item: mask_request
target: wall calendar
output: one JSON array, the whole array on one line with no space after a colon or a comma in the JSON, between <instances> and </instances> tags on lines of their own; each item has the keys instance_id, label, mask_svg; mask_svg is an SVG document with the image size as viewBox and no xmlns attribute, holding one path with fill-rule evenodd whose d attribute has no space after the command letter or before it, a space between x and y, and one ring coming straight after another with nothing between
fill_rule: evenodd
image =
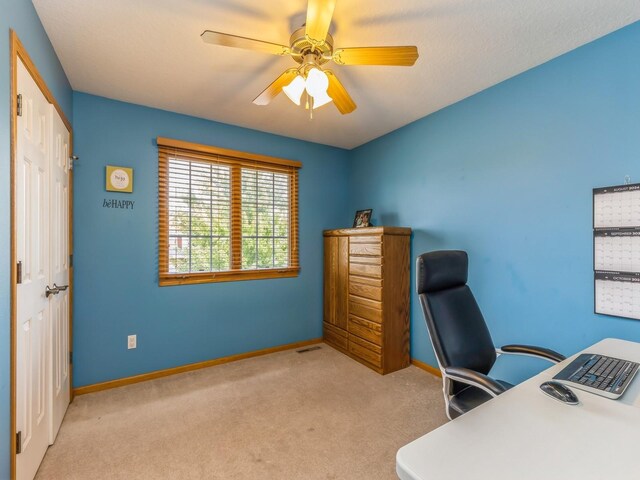
<instances>
[{"instance_id":1,"label":"wall calendar","mask_svg":"<svg viewBox=\"0 0 640 480\"><path fill-rule=\"evenodd\" d=\"M593 189L594 283L594 294L595 313L634 319L640 319L640 183Z\"/></svg>"}]
</instances>

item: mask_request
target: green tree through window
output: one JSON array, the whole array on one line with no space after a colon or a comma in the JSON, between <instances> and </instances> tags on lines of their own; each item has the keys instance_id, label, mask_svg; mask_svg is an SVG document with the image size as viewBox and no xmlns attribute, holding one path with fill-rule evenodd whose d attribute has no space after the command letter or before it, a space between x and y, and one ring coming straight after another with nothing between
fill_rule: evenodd
<instances>
[{"instance_id":1,"label":"green tree through window","mask_svg":"<svg viewBox=\"0 0 640 480\"><path fill-rule=\"evenodd\" d=\"M242 168L242 269L287 267L289 259L289 188L287 175Z\"/></svg>"},{"instance_id":2,"label":"green tree through window","mask_svg":"<svg viewBox=\"0 0 640 480\"><path fill-rule=\"evenodd\" d=\"M231 195L230 170L228 166L207 163L174 159L169 159L169 272L173 273L225 271L230 269L231 263L230 237L231 233L230 201Z\"/></svg>"}]
</instances>

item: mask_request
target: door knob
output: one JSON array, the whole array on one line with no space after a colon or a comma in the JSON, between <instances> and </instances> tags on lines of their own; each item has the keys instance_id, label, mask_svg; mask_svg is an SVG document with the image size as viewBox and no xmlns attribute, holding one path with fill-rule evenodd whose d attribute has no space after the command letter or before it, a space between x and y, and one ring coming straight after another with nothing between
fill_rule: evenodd
<instances>
[{"instance_id":1,"label":"door knob","mask_svg":"<svg viewBox=\"0 0 640 480\"><path fill-rule=\"evenodd\" d=\"M69 285L67 285L59 286L54 283L53 286L53 288L58 290L59 291L66 291L68 289Z\"/></svg>"},{"instance_id":2,"label":"door knob","mask_svg":"<svg viewBox=\"0 0 640 480\"><path fill-rule=\"evenodd\" d=\"M52 290L47 284L45 292L46 299L47 298L51 295L56 295L58 294L60 290L54 284L54 288Z\"/></svg>"}]
</instances>

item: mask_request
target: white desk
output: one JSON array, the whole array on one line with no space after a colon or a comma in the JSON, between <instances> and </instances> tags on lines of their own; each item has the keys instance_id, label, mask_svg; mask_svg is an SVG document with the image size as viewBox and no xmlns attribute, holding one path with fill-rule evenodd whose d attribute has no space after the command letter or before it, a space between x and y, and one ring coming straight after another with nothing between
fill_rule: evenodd
<instances>
[{"instance_id":1,"label":"white desk","mask_svg":"<svg viewBox=\"0 0 640 480\"><path fill-rule=\"evenodd\" d=\"M516 479L521 480L560 479L603 480L640 478L639 454L640 440L640 372L619 400L612 400L575 389L580 401L578 406L569 406L546 396L539 388L540 384L550 379L579 354L576 354L473 410L403 447L396 454L396 471L401 480ZM583 351L603 354L640 362L640 344L616 339L606 339Z\"/></svg>"}]
</instances>

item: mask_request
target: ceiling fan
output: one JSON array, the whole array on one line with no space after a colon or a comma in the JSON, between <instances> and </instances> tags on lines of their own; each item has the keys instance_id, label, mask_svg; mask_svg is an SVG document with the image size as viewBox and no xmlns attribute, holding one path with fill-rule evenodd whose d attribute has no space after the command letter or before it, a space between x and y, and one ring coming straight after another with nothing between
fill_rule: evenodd
<instances>
[{"instance_id":1,"label":"ceiling fan","mask_svg":"<svg viewBox=\"0 0 640 480\"><path fill-rule=\"evenodd\" d=\"M291 34L289 46L207 30L201 36L204 41L211 44L245 49L282 56L289 55L300 65L296 68L287 69L259 95L252 102L257 105L268 105L282 90L297 105L301 105L304 96L304 105L312 114L313 110L333 101L337 109L343 114L351 113L356 109L356 105L342 84L331 70L323 69L321 66L331 61L339 65L368 65L413 66L418 57L417 47L412 46L359 47L334 49L334 40L328 32L337 0L308 0L306 24Z\"/></svg>"}]
</instances>

